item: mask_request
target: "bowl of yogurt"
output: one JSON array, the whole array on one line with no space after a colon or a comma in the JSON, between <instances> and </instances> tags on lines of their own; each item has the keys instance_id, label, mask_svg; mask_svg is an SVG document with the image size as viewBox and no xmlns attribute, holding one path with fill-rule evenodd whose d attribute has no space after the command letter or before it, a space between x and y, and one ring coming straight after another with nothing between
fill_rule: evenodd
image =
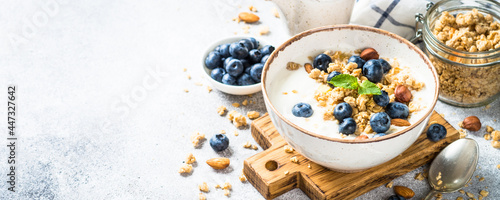
<instances>
[{"instance_id":1,"label":"bowl of yogurt","mask_svg":"<svg viewBox=\"0 0 500 200\"><path fill-rule=\"evenodd\" d=\"M343 172L358 172L384 163L398 156L415 142L426 126L437 101L439 84L436 71L425 54L410 42L399 36L380 29L354 25L336 25L311 29L294 36L277 48L271 55L265 65L262 74L262 90L267 110L274 125L283 138L296 150L309 159L332 170ZM389 68L383 70L382 78L374 79L370 71L370 66L377 62L389 64ZM338 81L344 81L345 77L353 79L357 88L343 88ZM377 56L370 61L361 51L368 48L376 49ZM346 106L352 109L346 119L340 119L338 113ZM306 114L297 114L296 105L308 104ZM318 60L321 54L330 60L322 69ZM353 61L351 57L364 58L361 64ZM399 107L403 107L407 115L401 116ZM386 99L385 105L380 99L384 94ZM380 127L377 118L385 120ZM354 130L347 128L355 122ZM331 76L334 71L342 76Z\"/></svg>"}]
</instances>

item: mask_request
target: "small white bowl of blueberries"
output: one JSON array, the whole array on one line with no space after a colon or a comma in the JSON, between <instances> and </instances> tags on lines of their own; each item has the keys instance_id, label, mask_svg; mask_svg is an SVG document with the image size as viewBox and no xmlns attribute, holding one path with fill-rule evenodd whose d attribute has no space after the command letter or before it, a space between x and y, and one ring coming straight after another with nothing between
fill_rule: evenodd
<instances>
[{"instance_id":1,"label":"small white bowl of blueberries","mask_svg":"<svg viewBox=\"0 0 500 200\"><path fill-rule=\"evenodd\" d=\"M261 74L268 57L274 51L275 47L271 45L266 41L260 38L240 36L234 36L219 40L208 47L203 56L203 69L208 79L215 88L225 93L236 95L246 95L255 93L261 91Z\"/></svg>"}]
</instances>

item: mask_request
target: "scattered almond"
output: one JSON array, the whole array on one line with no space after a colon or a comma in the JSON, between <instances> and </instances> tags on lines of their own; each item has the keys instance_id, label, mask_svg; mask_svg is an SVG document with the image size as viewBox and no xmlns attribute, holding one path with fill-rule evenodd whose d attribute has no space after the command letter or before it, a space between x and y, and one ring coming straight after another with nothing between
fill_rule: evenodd
<instances>
[{"instance_id":1,"label":"scattered almond","mask_svg":"<svg viewBox=\"0 0 500 200\"><path fill-rule=\"evenodd\" d=\"M379 55L377 51L375 49L371 48L367 48L363 50L360 55L361 58L366 61L373 59L379 59Z\"/></svg>"},{"instance_id":2,"label":"scattered almond","mask_svg":"<svg viewBox=\"0 0 500 200\"><path fill-rule=\"evenodd\" d=\"M406 103L411 101L412 96L411 92L406 86L402 85L398 85L394 90L395 100L402 103Z\"/></svg>"},{"instance_id":3,"label":"scattered almond","mask_svg":"<svg viewBox=\"0 0 500 200\"><path fill-rule=\"evenodd\" d=\"M309 73L313 70L313 66L309 63L305 63L307 64L304 64L305 69L307 73Z\"/></svg>"},{"instance_id":4,"label":"scattered almond","mask_svg":"<svg viewBox=\"0 0 500 200\"><path fill-rule=\"evenodd\" d=\"M405 198L408 199L412 198L415 195L414 191L409 188L402 186L394 186L394 191L396 194Z\"/></svg>"},{"instance_id":5,"label":"scattered almond","mask_svg":"<svg viewBox=\"0 0 500 200\"><path fill-rule=\"evenodd\" d=\"M215 169L224 169L230 165L230 160L227 158L222 157L218 158L213 158L206 161L206 163L210 166Z\"/></svg>"},{"instance_id":6,"label":"scattered almond","mask_svg":"<svg viewBox=\"0 0 500 200\"><path fill-rule=\"evenodd\" d=\"M403 119L395 118L396 119L391 119L391 125L400 126L409 126L411 125L408 121Z\"/></svg>"},{"instance_id":7,"label":"scattered almond","mask_svg":"<svg viewBox=\"0 0 500 200\"><path fill-rule=\"evenodd\" d=\"M252 13L246 12L240 12L238 16L240 20L241 20L247 23L254 23L258 21L259 21L260 18L256 15Z\"/></svg>"},{"instance_id":8,"label":"scattered almond","mask_svg":"<svg viewBox=\"0 0 500 200\"><path fill-rule=\"evenodd\" d=\"M478 131L481 127L481 123L478 117L474 116L470 116L466 118L465 118L463 122L463 128L464 128L471 131Z\"/></svg>"}]
</instances>

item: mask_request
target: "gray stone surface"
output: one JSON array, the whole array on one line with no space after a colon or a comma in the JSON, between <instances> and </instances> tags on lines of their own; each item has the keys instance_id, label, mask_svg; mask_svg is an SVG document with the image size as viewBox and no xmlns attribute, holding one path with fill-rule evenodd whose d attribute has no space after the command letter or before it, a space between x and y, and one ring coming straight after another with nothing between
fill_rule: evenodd
<instances>
[{"instance_id":1,"label":"gray stone surface","mask_svg":"<svg viewBox=\"0 0 500 200\"><path fill-rule=\"evenodd\" d=\"M207 92L208 81L201 77L201 55L205 47L218 38L242 33L242 25L231 21L239 10L246 10L250 2L238 1L136 1L34 1L4 2L0 8L0 68L0 84L3 88L0 97L6 106L8 84L17 84L17 126L16 193L6 191L8 167L6 162L9 152L6 146L0 147L0 199L196 199L199 192L196 186L204 181L209 184L211 192L207 194L208 199L224 199L223 191L214 189L214 185L229 181L233 186L231 199L262 199L261 195L248 183L238 181L244 159L261 151L248 150L240 146L247 141L253 142L249 129L237 130L225 117L220 117L215 111L218 106L225 105L242 113L253 110L265 113L262 96L256 93L253 97L228 95L217 91ZM481 183L474 177L471 186L463 190L476 194L487 186L491 199L500 199L500 171L494 167L500 163L499 149L494 149L483 138L484 126L481 130L468 135L478 141L481 153L477 175L486 179ZM454 126L466 116L477 115L486 124L500 130L499 99L486 110L482 107L470 109L457 108L438 102L436 109ZM230 139L230 151L223 154L215 153L206 141L198 150L191 146L189 136L198 130L209 137L225 129ZM251 4L256 6L263 21L261 25L269 25L271 33L266 38L277 45L283 42L286 30L281 21L271 16L271 2L256 1ZM415 190L417 199L421 198L430 190L426 182L413 180L414 175L424 168L420 168L394 180L395 185L405 185ZM231 167L221 172L216 172L204 163L208 158L223 156L231 158ZM181 176L176 172L188 153L193 153L198 161L191 175ZM381 186L357 199L385 199L392 194L392 190ZM279 197L278 199L309 199L300 190L296 189ZM257 103L235 109L229 105L234 102L242 102L245 98ZM2 144L7 144L7 122L0 123ZM445 199L456 199L461 193L444 194ZM257 25L250 28L251 35L258 31ZM7 107L0 114L5 118ZM232 134L236 129L240 136Z\"/></svg>"}]
</instances>

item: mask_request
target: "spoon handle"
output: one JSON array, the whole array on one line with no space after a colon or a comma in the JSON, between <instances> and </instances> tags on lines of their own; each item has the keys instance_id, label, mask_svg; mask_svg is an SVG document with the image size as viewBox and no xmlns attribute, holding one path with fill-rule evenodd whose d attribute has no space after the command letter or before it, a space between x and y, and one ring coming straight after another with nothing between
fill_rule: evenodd
<instances>
[{"instance_id":1,"label":"spoon handle","mask_svg":"<svg viewBox=\"0 0 500 200\"><path fill-rule=\"evenodd\" d=\"M435 190L431 190L425 198L424 200L429 200L433 199L433 198L438 192Z\"/></svg>"}]
</instances>

